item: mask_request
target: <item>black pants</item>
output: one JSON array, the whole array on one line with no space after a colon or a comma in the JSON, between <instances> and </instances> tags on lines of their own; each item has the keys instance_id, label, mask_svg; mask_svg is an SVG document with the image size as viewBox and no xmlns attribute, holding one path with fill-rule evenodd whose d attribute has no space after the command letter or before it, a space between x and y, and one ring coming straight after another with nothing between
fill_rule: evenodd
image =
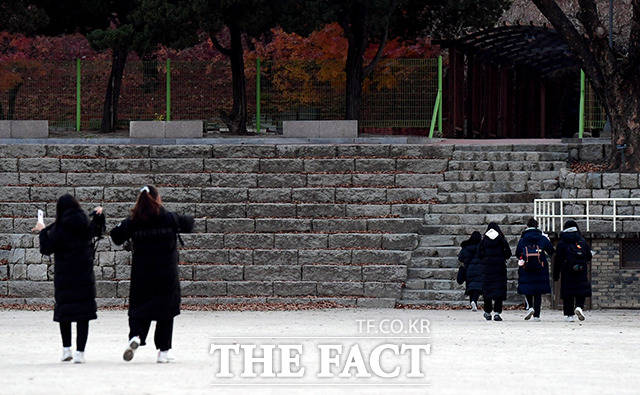
<instances>
[{"instance_id":1,"label":"black pants","mask_svg":"<svg viewBox=\"0 0 640 395\"><path fill-rule=\"evenodd\" d=\"M490 313L494 310L496 314L501 314L502 312L503 299L501 298L495 298L495 299L484 297L484 304L483 308L486 313Z\"/></svg>"},{"instance_id":2,"label":"black pants","mask_svg":"<svg viewBox=\"0 0 640 395\"><path fill-rule=\"evenodd\" d=\"M541 294L537 294L533 295L526 295L527 302L529 308L533 307L534 311L533 317L540 317L541 307L541 303L542 299Z\"/></svg>"},{"instance_id":3,"label":"black pants","mask_svg":"<svg viewBox=\"0 0 640 395\"><path fill-rule=\"evenodd\" d=\"M88 337L89 321L78 321L76 324L76 351L84 352ZM59 322L61 337L62 337L63 347L72 347L72 326L70 320L65 322Z\"/></svg>"},{"instance_id":4,"label":"black pants","mask_svg":"<svg viewBox=\"0 0 640 395\"><path fill-rule=\"evenodd\" d=\"M161 351L167 351L171 348L172 342L173 318L165 320L160 320L156 321L156 324L154 338L154 342L157 349ZM129 317L129 328L130 326L129 339L139 335L141 341L141 345L145 345L147 336L151 325L151 320L143 320Z\"/></svg>"},{"instance_id":5,"label":"black pants","mask_svg":"<svg viewBox=\"0 0 640 395\"><path fill-rule=\"evenodd\" d=\"M476 302L477 305L477 303L481 292L480 291L473 290L469 291L470 304L472 302Z\"/></svg>"},{"instance_id":6,"label":"black pants","mask_svg":"<svg viewBox=\"0 0 640 395\"><path fill-rule=\"evenodd\" d=\"M563 298L563 310L565 316L574 316L574 308L577 307L584 309L585 299L587 299L583 296L567 296Z\"/></svg>"}]
</instances>

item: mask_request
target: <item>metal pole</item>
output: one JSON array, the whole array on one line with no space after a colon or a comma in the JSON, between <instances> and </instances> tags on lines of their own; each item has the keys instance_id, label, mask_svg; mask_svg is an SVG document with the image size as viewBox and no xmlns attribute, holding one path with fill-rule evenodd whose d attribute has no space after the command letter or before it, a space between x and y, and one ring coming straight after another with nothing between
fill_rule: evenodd
<instances>
[{"instance_id":1,"label":"metal pole","mask_svg":"<svg viewBox=\"0 0 640 395\"><path fill-rule=\"evenodd\" d=\"M584 131L584 119L585 97L585 73L581 68L580 73L580 92L579 115L579 138L582 139Z\"/></svg>"},{"instance_id":2,"label":"metal pole","mask_svg":"<svg viewBox=\"0 0 640 395\"><path fill-rule=\"evenodd\" d=\"M76 131L80 131L81 127L81 59L77 57L76 62Z\"/></svg>"},{"instance_id":3,"label":"metal pole","mask_svg":"<svg viewBox=\"0 0 640 395\"><path fill-rule=\"evenodd\" d=\"M442 83L443 72L442 61L442 57L441 54L438 58L438 92L441 98L439 103L438 112L438 129L441 134L442 132L442 106L443 108L442 101L443 103L442 96L443 98Z\"/></svg>"},{"instance_id":4,"label":"metal pole","mask_svg":"<svg viewBox=\"0 0 640 395\"><path fill-rule=\"evenodd\" d=\"M261 82L260 78L261 76L261 64L259 56L256 61L256 132L260 133L261 127Z\"/></svg>"},{"instance_id":5,"label":"metal pole","mask_svg":"<svg viewBox=\"0 0 640 395\"><path fill-rule=\"evenodd\" d=\"M167 58L166 61L166 121L170 121L171 119L171 63L169 58Z\"/></svg>"},{"instance_id":6,"label":"metal pole","mask_svg":"<svg viewBox=\"0 0 640 395\"><path fill-rule=\"evenodd\" d=\"M616 232L616 208L617 210L616 204L616 200L613 200L613 231Z\"/></svg>"},{"instance_id":7,"label":"metal pole","mask_svg":"<svg viewBox=\"0 0 640 395\"><path fill-rule=\"evenodd\" d=\"M586 221L587 227L586 225L587 231L587 233L590 229L590 225L589 210L589 200L587 200L586 203Z\"/></svg>"}]
</instances>

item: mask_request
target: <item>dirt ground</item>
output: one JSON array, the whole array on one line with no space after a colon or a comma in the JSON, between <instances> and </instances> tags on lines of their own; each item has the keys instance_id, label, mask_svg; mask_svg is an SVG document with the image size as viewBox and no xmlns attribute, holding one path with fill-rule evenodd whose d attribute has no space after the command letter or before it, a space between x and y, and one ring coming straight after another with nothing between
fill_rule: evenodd
<instances>
[{"instance_id":1,"label":"dirt ground","mask_svg":"<svg viewBox=\"0 0 640 395\"><path fill-rule=\"evenodd\" d=\"M522 321L523 311L508 311L503 314L504 322L485 322L480 312L460 311L372 309L333 309L327 310L264 312L186 311L176 318L172 354L175 360L168 364L157 364L151 335L148 346L141 348L129 364L122 361L128 331L126 311L100 311L98 321L91 321L85 365L58 362L61 346L57 324L52 321L52 312L0 310L0 392L4 394L203 394L207 393L260 394L318 393L329 394L462 394L637 394L640 387L640 311L609 310L588 312L586 322L566 323L559 311L543 311L542 322ZM379 344L429 344L432 350L421 358L426 378L320 379L313 372L320 360L313 352L318 344L356 344L365 351ZM289 344L305 341L302 364L307 370L305 377L295 379L273 378L216 378L220 362L209 352L212 344L252 344L266 341L255 337L269 337L272 344ZM408 360L397 361L387 352L383 357L383 363L398 363L405 372L408 368ZM232 369L241 369L241 360L232 359Z\"/></svg>"}]
</instances>

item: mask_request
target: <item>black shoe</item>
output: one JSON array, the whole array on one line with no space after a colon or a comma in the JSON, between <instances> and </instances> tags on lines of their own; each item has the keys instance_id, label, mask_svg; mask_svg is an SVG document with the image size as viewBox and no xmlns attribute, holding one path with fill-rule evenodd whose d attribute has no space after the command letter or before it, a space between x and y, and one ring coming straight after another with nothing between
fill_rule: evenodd
<instances>
[{"instance_id":1,"label":"black shoe","mask_svg":"<svg viewBox=\"0 0 640 395\"><path fill-rule=\"evenodd\" d=\"M494 321L502 321L502 319L500 315L501 314L495 314L494 317Z\"/></svg>"},{"instance_id":2,"label":"black shoe","mask_svg":"<svg viewBox=\"0 0 640 395\"><path fill-rule=\"evenodd\" d=\"M490 313L485 312L484 314L484 318L489 321L491 321L492 320L491 315Z\"/></svg>"}]
</instances>

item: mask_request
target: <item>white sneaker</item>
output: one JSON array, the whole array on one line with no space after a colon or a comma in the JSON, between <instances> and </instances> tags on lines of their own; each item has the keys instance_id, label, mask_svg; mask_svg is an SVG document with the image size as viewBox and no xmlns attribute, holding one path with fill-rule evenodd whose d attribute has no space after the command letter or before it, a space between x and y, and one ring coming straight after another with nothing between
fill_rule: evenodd
<instances>
[{"instance_id":1,"label":"white sneaker","mask_svg":"<svg viewBox=\"0 0 640 395\"><path fill-rule=\"evenodd\" d=\"M78 351L74 352L73 363L80 364L85 363L85 361L84 352Z\"/></svg>"},{"instance_id":2,"label":"white sneaker","mask_svg":"<svg viewBox=\"0 0 640 395\"><path fill-rule=\"evenodd\" d=\"M72 360L72 354L71 347L63 347L63 350L61 360L63 362L68 362Z\"/></svg>"},{"instance_id":3,"label":"white sneaker","mask_svg":"<svg viewBox=\"0 0 640 395\"><path fill-rule=\"evenodd\" d=\"M534 308L530 308L527 310L527 314L524 316L524 320L530 320L534 313Z\"/></svg>"},{"instance_id":4,"label":"white sneaker","mask_svg":"<svg viewBox=\"0 0 640 395\"><path fill-rule=\"evenodd\" d=\"M135 352L140 345L140 339L137 335L131 339L130 340L128 346L123 355L123 359L126 361L131 361L133 357Z\"/></svg>"},{"instance_id":5,"label":"white sneaker","mask_svg":"<svg viewBox=\"0 0 640 395\"><path fill-rule=\"evenodd\" d=\"M168 352L169 351L158 351L157 363L169 363L169 362L172 358L169 357Z\"/></svg>"},{"instance_id":6,"label":"white sneaker","mask_svg":"<svg viewBox=\"0 0 640 395\"><path fill-rule=\"evenodd\" d=\"M585 316L581 308L580 307L576 307L574 311L574 312L580 321L584 321L586 317Z\"/></svg>"},{"instance_id":7,"label":"white sneaker","mask_svg":"<svg viewBox=\"0 0 640 395\"><path fill-rule=\"evenodd\" d=\"M477 303L474 301L472 301L470 305L471 305L471 310L474 312L478 311L477 310Z\"/></svg>"},{"instance_id":8,"label":"white sneaker","mask_svg":"<svg viewBox=\"0 0 640 395\"><path fill-rule=\"evenodd\" d=\"M565 316L565 321L568 322L574 322L575 320L574 316Z\"/></svg>"},{"instance_id":9,"label":"white sneaker","mask_svg":"<svg viewBox=\"0 0 640 395\"><path fill-rule=\"evenodd\" d=\"M534 317L533 320L535 322L539 322L541 321L540 317Z\"/></svg>"}]
</instances>

